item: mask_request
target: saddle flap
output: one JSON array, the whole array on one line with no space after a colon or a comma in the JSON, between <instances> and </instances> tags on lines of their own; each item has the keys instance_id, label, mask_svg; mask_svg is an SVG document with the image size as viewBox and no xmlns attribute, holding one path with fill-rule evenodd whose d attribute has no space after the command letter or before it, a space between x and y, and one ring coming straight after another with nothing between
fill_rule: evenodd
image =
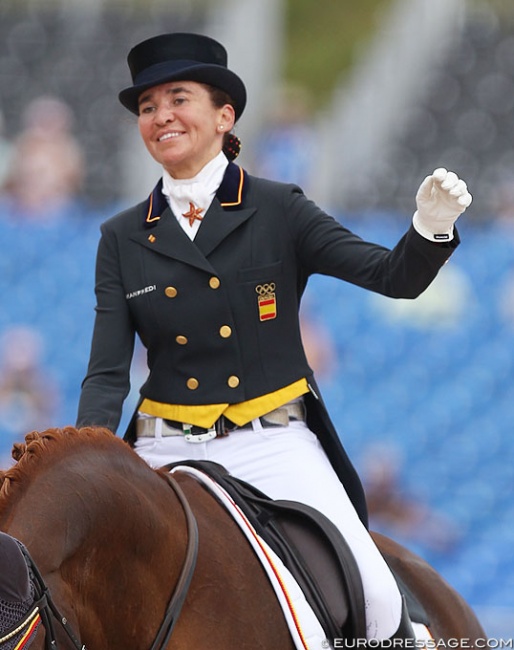
<instances>
[{"instance_id":1,"label":"saddle flap","mask_svg":"<svg viewBox=\"0 0 514 650\"><path fill-rule=\"evenodd\" d=\"M366 638L364 595L359 571L352 552L340 532L330 520L313 508L298 502L283 500L272 500L253 486L229 474L221 465L208 461L194 461L188 460L166 466L167 470L177 465L194 467L206 473L226 491L250 521L257 533L279 557L295 579L323 628L328 638Z\"/></svg>"},{"instance_id":2,"label":"saddle flap","mask_svg":"<svg viewBox=\"0 0 514 650\"><path fill-rule=\"evenodd\" d=\"M279 554L286 565L295 577L328 633L345 638L365 638L365 619L364 598L360 574L352 553L338 529L326 517L316 510L298 502L278 500L258 502L262 510L258 520L264 525L264 536L269 538L270 545L282 546Z\"/></svg>"}]
</instances>

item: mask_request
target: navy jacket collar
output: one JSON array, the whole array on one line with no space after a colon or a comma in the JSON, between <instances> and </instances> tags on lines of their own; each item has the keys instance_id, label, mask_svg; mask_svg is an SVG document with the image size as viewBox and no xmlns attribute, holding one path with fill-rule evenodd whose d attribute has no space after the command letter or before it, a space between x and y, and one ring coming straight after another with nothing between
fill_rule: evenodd
<instances>
[{"instance_id":1,"label":"navy jacket collar","mask_svg":"<svg viewBox=\"0 0 514 650\"><path fill-rule=\"evenodd\" d=\"M244 207L244 200L246 195L248 182L248 174L241 168L230 161L221 184L217 191L216 196L222 208L226 210L236 210ZM156 225L160 219L163 212L168 208L168 204L162 192L162 178L161 178L147 200L144 213L145 217L144 226L150 228Z\"/></svg>"}]
</instances>

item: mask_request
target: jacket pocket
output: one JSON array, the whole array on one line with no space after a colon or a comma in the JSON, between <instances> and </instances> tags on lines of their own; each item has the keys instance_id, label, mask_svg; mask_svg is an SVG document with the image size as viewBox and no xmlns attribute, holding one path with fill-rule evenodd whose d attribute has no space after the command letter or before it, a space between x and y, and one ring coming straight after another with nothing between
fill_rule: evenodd
<instances>
[{"instance_id":1,"label":"jacket pocket","mask_svg":"<svg viewBox=\"0 0 514 650\"><path fill-rule=\"evenodd\" d=\"M238 283L263 282L274 282L282 273L282 268L283 264L281 260L272 264L263 266L240 269L238 272Z\"/></svg>"}]
</instances>

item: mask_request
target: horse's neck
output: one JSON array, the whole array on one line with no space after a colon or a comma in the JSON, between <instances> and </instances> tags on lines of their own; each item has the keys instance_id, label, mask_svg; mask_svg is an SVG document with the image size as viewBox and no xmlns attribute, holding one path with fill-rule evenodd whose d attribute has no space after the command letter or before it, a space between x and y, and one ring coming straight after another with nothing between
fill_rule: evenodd
<instances>
[{"instance_id":1,"label":"horse's neck","mask_svg":"<svg viewBox=\"0 0 514 650\"><path fill-rule=\"evenodd\" d=\"M17 490L5 513L5 530L25 543L39 557L44 558L44 570L53 571L65 564L75 562L79 567L94 550L96 556L109 553L110 549L132 547L137 541L137 548L143 553L152 546L154 537L146 531L159 531L170 526L169 520L162 516L165 506L170 512L170 517L179 512L180 507L166 483L147 467L142 471L137 466L133 472L116 462L110 464L104 457L98 464L100 469L95 469L94 456L88 458L86 454L77 467L74 463L59 465L53 471L39 472L23 488Z\"/></svg>"}]
</instances>

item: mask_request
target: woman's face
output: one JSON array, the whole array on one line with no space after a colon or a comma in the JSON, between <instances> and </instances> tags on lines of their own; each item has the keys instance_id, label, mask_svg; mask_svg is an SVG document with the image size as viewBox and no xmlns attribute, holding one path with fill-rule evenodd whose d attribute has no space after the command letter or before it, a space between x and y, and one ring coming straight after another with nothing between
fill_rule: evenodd
<instances>
[{"instance_id":1,"label":"woman's face","mask_svg":"<svg viewBox=\"0 0 514 650\"><path fill-rule=\"evenodd\" d=\"M207 87L200 83L188 81L174 81L153 87L143 92L139 98L139 110L138 125L143 140L150 154L159 163L175 178L192 178L211 160L221 151L223 143L223 135L233 127L235 116L233 107L227 104L220 108L214 107Z\"/></svg>"}]
</instances>

